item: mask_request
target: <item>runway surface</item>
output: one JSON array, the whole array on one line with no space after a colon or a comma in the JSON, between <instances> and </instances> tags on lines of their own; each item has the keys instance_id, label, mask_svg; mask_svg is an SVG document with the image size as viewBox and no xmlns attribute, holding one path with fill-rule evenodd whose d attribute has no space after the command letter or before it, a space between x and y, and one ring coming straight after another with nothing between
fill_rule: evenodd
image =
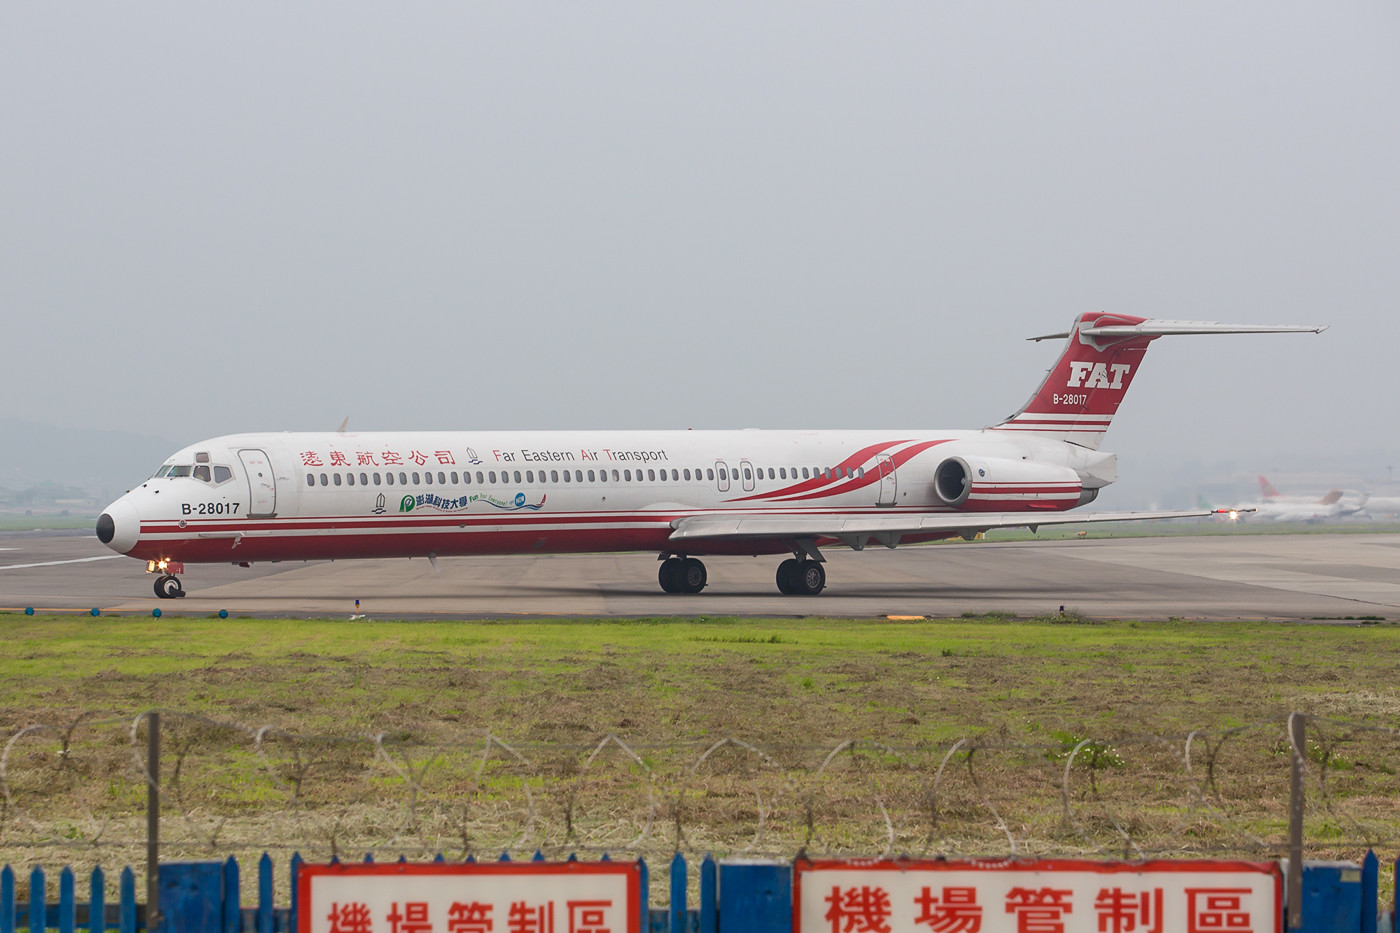
<instances>
[{"instance_id":1,"label":"runway surface","mask_svg":"<svg viewBox=\"0 0 1400 933\"><path fill-rule=\"evenodd\" d=\"M1109 538L1021 543L961 542L895 550L827 550L828 590L816 598L779 595L773 580L778 558L707 557L710 585L698 596L666 595L659 590L654 554L440 558L437 574L426 560L384 560L254 565L192 565L184 577L187 599L158 600L141 562L113 555L90 532L0 533L0 609L56 609L148 614L157 606L167 615L206 616L224 609L235 615L349 617L361 599L360 611L373 617L620 616L952 616L1006 611L1023 617L1057 613L1061 606L1094 618L1286 619L1400 618L1400 534L1325 534L1215 537Z\"/></svg>"}]
</instances>

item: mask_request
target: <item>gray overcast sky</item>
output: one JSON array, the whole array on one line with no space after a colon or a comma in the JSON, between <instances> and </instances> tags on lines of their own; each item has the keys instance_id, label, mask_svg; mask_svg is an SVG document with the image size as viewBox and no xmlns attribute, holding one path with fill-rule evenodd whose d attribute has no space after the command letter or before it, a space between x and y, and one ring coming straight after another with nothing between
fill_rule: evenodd
<instances>
[{"instance_id":1,"label":"gray overcast sky","mask_svg":"<svg viewBox=\"0 0 1400 933\"><path fill-rule=\"evenodd\" d=\"M1400 7L1393 2L1283 3L1232 3L374 4L5 4L0 10L0 300L6 360L2 416L73 427L113 428L187 441L240 430L333 429L347 413L355 429L630 427L980 427L1019 407L1059 349L1022 338L1064 328L1078 311L1333 325L1325 335L1159 340L1108 438L1128 475L1167 477L1190 464L1254 471L1332 467L1383 480L1396 455L1400 265Z\"/></svg>"}]
</instances>

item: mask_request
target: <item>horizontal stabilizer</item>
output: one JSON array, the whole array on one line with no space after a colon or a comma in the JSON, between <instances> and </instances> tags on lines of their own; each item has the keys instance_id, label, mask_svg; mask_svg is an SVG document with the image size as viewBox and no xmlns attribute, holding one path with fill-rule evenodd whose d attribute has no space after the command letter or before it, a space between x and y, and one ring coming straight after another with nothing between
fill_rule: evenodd
<instances>
[{"instance_id":1,"label":"horizontal stabilizer","mask_svg":"<svg viewBox=\"0 0 1400 933\"><path fill-rule=\"evenodd\" d=\"M1212 334L1308 333L1321 333L1329 325L1290 325L1234 324L1215 322L1159 320L1150 319L1136 324L1110 324L1081 326L1076 333L1089 337L1113 337L1120 338ZM1027 338L1031 341L1068 338L1072 332L1061 332Z\"/></svg>"}]
</instances>

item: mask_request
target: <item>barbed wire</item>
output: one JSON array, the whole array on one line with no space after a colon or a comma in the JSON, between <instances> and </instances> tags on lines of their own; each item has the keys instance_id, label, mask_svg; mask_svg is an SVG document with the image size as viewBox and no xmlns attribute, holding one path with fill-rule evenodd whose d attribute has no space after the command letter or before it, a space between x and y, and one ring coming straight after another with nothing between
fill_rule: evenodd
<instances>
[{"instance_id":1,"label":"barbed wire","mask_svg":"<svg viewBox=\"0 0 1400 933\"><path fill-rule=\"evenodd\" d=\"M1302 763L1306 788L1305 838L1310 855L1332 857L1400 844L1400 819L1393 804L1400 765L1400 729L1309 715L1303 748L1291 740L1290 714L1220 730L1195 729L1179 735L976 735L909 743L870 738L772 743L737 736L648 743L612 733L574 744L515 741L493 730L465 735L455 744L421 742L403 732L300 734L272 725L246 725L197 713L161 710L158 769L145 760L150 717L86 712L70 720L11 727L0 754L0 862L30 863L58 852L70 863L94 862L128 849L133 862L144 847L146 788L159 788L162 850L170 857L206 857L265 851L300 851L306 858L484 856L512 853L671 855L892 857L897 855L1000 859L1052 855L1144 859L1167 856L1275 857L1286 852L1290 767Z\"/></svg>"}]
</instances>

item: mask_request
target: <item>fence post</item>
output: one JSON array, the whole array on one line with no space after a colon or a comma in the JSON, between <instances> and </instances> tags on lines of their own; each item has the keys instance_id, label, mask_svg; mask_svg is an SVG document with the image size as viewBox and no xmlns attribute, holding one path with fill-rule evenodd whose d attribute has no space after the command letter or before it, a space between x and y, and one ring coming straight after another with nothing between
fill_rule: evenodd
<instances>
[{"instance_id":1,"label":"fence post","mask_svg":"<svg viewBox=\"0 0 1400 933\"><path fill-rule=\"evenodd\" d=\"M1378 913L1378 875L1379 863L1374 851L1369 849L1362 863L1361 902L1361 918L1360 933L1377 933Z\"/></svg>"},{"instance_id":2,"label":"fence post","mask_svg":"<svg viewBox=\"0 0 1400 933\"><path fill-rule=\"evenodd\" d=\"M717 933L717 913L716 862L708 852L701 864L700 882L699 933Z\"/></svg>"},{"instance_id":3,"label":"fence post","mask_svg":"<svg viewBox=\"0 0 1400 933\"><path fill-rule=\"evenodd\" d=\"M1305 748L1305 716L1293 711L1288 718L1291 749L1290 830L1289 863L1287 886L1288 925L1290 929L1301 929L1303 924L1302 896L1303 884L1303 826L1304 810L1303 769Z\"/></svg>"},{"instance_id":4,"label":"fence post","mask_svg":"<svg viewBox=\"0 0 1400 933\"><path fill-rule=\"evenodd\" d=\"M273 920L273 884L272 863L268 853L264 852L258 861L258 895L257 922L256 929L257 933L274 933Z\"/></svg>"},{"instance_id":5,"label":"fence post","mask_svg":"<svg viewBox=\"0 0 1400 933\"><path fill-rule=\"evenodd\" d=\"M7 864L0 871L0 933L14 933L17 925L14 873L11 867Z\"/></svg>"},{"instance_id":6,"label":"fence post","mask_svg":"<svg viewBox=\"0 0 1400 933\"><path fill-rule=\"evenodd\" d=\"M291 908L289 914L289 933L297 933L299 926L299 913L300 909L299 890L299 880L300 868L303 860L298 851L294 852L291 858L289 867L291 892L290 899Z\"/></svg>"},{"instance_id":7,"label":"fence post","mask_svg":"<svg viewBox=\"0 0 1400 933\"><path fill-rule=\"evenodd\" d=\"M76 916L75 877L71 867L65 866L60 875L58 920L58 927L59 933L76 933Z\"/></svg>"},{"instance_id":8,"label":"fence post","mask_svg":"<svg viewBox=\"0 0 1400 933\"><path fill-rule=\"evenodd\" d=\"M241 933L241 903L239 866L235 858L230 856L223 865L223 933Z\"/></svg>"},{"instance_id":9,"label":"fence post","mask_svg":"<svg viewBox=\"0 0 1400 933\"><path fill-rule=\"evenodd\" d=\"M160 718L157 710L147 713L147 734L148 740L147 759L148 785L147 808L147 874L146 929L151 932L160 928L159 898L159 779Z\"/></svg>"},{"instance_id":10,"label":"fence post","mask_svg":"<svg viewBox=\"0 0 1400 933\"><path fill-rule=\"evenodd\" d=\"M668 933L686 933L686 904L687 866L683 856L678 850L673 857L670 868L670 884L668 914Z\"/></svg>"},{"instance_id":11,"label":"fence post","mask_svg":"<svg viewBox=\"0 0 1400 933\"><path fill-rule=\"evenodd\" d=\"M41 867L36 867L31 872L30 878L28 922L29 933L43 933L46 929L46 886L45 873Z\"/></svg>"},{"instance_id":12,"label":"fence post","mask_svg":"<svg viewBox=\"0 0 1400 933\"><path fill-rule=\"evenodd\" d=\"M89 933L105 933L106 926L105 907L105 876L99 865L93 869L90 880L89 915Z\"/></svg>"},{"instance_id":13,"label":"fence post","mask_svg":"<svg viewBox=\"0 0 1400 933\"><path fill-rule=\"evenodd\" d=\"M137 903L136 899L134 874L129 866L123 868L119 878L119 933L136 933L137 927Z\"/></svg>"}]
</instances>

